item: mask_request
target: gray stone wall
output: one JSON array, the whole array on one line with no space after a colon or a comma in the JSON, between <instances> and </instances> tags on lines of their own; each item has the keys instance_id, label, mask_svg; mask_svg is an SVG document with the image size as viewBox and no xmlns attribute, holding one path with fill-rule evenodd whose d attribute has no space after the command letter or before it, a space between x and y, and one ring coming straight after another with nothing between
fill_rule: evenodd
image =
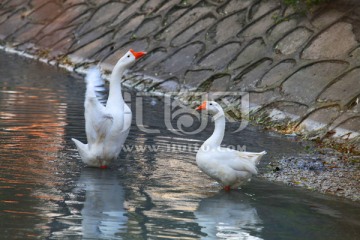
<instances>
[{"instance_id":1,"label":"gray stone wall","mask_svg":"<svg viewBox=\"0 0 360 240\"><path fill-rule=\"evenodd\" d=\"M345 138L358 136L360 131L360 44L360 3L356 1L341 1L332 0L330 4L322 5L304 15L299 13L275 0L184 0L180 1L154 0L121 1L99 0L30 0L26 1L6 0L0 3L0 37L2 44L61 63L72 64L69 60L75 57L82 59L74 68L80 67L90 60L96 60L112 66L122 54L130 48L148 51L148 55L133 67L134 72L127 81L140 90L149 91L244 91L249 92L252 109L252 119L266 118L286 130L307 131L324 136L333 136ZM237 99L229 98L234 104Z\"/></svg>"}]
</instances>

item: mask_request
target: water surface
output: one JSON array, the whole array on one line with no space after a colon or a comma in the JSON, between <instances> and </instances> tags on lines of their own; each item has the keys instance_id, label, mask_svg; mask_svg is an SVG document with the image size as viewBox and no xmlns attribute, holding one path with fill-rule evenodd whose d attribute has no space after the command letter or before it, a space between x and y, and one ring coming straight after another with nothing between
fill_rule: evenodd
<instances>
[{"instance_id":1,"label":"water surface","mask_svg":"<svg viewBox=\"0 0 360 240\"><path fill-rule=\"evenodd\" d=\"M133 107L134 120L127 143L129 150L122 152L117 162L107 170L88 168L82 164L71 140L72 136L85 142L83 110L84 86L83 79L40 63L0 53L0 225L1 239L233 239L360 239L360 209L359 204L345 200L269 182L256 178L241 189L227 193L198 169L195 162L195 146L199 145L211 134L212 124L196 135L179 135L172 133L164 123L164 102L160 98L140 97L135 93L124 94ZM243 131L232 133L238 125L229 122L224 144L234 146L245 146L248 151L269 151L259 169L265 172L267 163L273 158L294 155L305 150L301 144L271 133L265 132L250 126ZM142 101L141 127L135 118L141 113L134 103L137 99ZM176 127L176 118L171 123Z\"/></svg>"}]
</instances>

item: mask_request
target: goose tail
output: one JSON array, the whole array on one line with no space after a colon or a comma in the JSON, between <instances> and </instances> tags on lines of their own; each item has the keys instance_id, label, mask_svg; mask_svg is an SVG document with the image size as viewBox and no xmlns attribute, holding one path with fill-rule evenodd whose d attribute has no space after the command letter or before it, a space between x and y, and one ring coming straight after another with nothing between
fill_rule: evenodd
<instances>
[{"instance_id":1,"label":"goose tail","mask_svg":"<svg viewBox=\"0 0 360 240\"><path fill-rule=\"evenodd\" d=\"M87 159L87 154L88 156L87 152L88 148L87 146L89 145L85 144L84 144L78 140L74 138L70 139L74 142L78 150L80 156L83 162L84 162L85 159Z\"/></svg>"},{"instance_id":2,"label":"goose tail","mask_svg":"<svg viewBox=\"0 0 360 240\"><path fill-rule=\"evenodd\" d=\"M254 152L239 152L240 157L247 159L255 165L259 164L260 161L263 156L268 152L265 151L263 151L258 153Z\"/></svg>"},{"instance_id":3,"label":"goose tail","mask_svg":"<svg viewBox=\"0 0 360 240\"><path fill-rule=\"evenodd\" d=\"M267 154L267 152L265 151L263 151L259 153L258 154L254 159L253 158L255 165L258 165L260 161L265 154Z\"/></svg>"},{"instance_id":4,"label":"goose tail","mask_svg":"<svg viewBox=\"0 0 360 240\"><path fill-rule=\"evenodd\" d=\"M256 175L258 173L258 169L257 169L256 165L258 165L263 156L268 152L264 151L261 151L263 152L255 153L251 153L249 160L250 160L251 164L252 171L251 172Z\"/></svg>"}]
</instances>

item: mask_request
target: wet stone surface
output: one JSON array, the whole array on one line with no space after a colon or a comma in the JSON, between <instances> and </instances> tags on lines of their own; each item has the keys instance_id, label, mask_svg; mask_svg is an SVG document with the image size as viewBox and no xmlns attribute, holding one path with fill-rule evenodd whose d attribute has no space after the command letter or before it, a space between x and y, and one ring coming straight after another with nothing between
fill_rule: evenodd
<instances>
[{"instance_id":1,"label":"wet stone surface","mask_svg":"<svg viewBox=\"0 0 360 240\"><path fill-rule=\"evenodd\" d=\"M30 1L4 1L0 6L0 36L1 44L35 55L57 62L65 62L75 65L75 69L87 62L101 61L105 64L115 64L120 55L130 48L144 50L149 53L133 70L164 80L176 78L177 85L175 89L173 84L162 84L154 89L151 82L141 82L143 89L152 89L158 91L196 91L199 86L207 85L208 79L215 79L220 73L231 76L226 85L233 86L230 91L257 91L257 98L252 98L253 112L269 113L269 106L275 107L279 101L306 106L307 111L295 108L291 110L292 121L298 123L304 121L312 114L311 122L318 122L324 132L328 130L337 131L336 137L341 137L350 131L353 138L359 135L359 124L349 120L345 125L332 127L334 122L359 116L359 111L354 110L354 105L360 104L356 100L360 95L360 87L350 87L358 84L356 70L360 65L358 58L359 39L358 34L360 26L356 19L360 12L360 4L356 1L345 1L335 0L304 15L299 14L277 0L191 1L92 1L75 0L54 2L29 0ZM316 117L327 113L321 112L321 107L338 105L338 116L322 124L324 117ZM275 90L270 102L263 101L269 89ZM302 129L293 129L312 131L317 128L302 124ZM222 91L228 87L206 88L210 91ZM194 71L189 80L188 70ZM203 71L208 71L212 74L204 76ZM266 67L261 62L268 60ZM321 114L312 113L320 110ZM135 81L132 85L139 85Z\"/></svg>"}]
</instances>

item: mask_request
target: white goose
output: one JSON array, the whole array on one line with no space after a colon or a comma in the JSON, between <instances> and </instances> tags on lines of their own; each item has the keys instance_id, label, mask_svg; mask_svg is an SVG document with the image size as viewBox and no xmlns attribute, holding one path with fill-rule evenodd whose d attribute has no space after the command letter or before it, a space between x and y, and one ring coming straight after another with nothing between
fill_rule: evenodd
<instances>
[{"instance_id":1,"label":"white goose","mask_svg":"<svg viewBox=\"0 0 360 240\"><path fill-rule=\"evenodd\" d=\"M235 189L244 183L250 180L252 176L257 174L257 170L256 166L266 151L258 152L260 153L250 152L243 152L221 147L221 143L224 137L225 125L225 116L222 107L217 103L213 101L205 101L195 110L207 110L212 115L215 122L215 128L213 133L203 144L197 153L196 158L196 162L199 168L205 173L223 185L225 190Z\"/></svg>"},{"instance_id":2,"label":"white goose","mask_svg":"<svg viewBox=\"0 0 360 240\"><path fill-rule=\"evenodd\" d=\"M89 166L95 167L106 168L111 161L117 158L120 153L124 143L128 135L131 123L132 115L131 109L126 105L122 96L121 87L121 82L123 74L134 62L145 54L145 52L136 52L130 49L123 57L119 59L112 72L110 79L110 86L108 99L105 107L100 103L96 96L95 89L97 83L101 81L99 69L90 69L86 77L87 86L84 106L85 108L85 122L86 134L88 143L85 144L76 139L72 138L77 147L79 153L83 162Z\"/></svg>"}]
</instances>

